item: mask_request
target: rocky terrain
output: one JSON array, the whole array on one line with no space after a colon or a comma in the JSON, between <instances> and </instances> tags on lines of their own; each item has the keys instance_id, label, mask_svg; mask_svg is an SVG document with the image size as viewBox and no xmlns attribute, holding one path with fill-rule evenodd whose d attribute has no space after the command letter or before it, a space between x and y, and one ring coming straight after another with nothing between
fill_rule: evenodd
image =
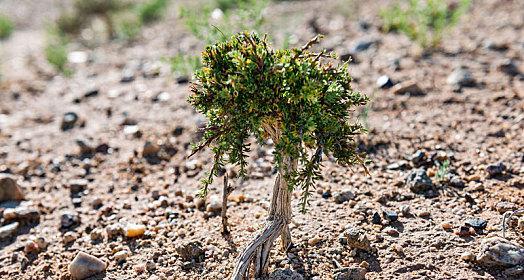
<instances>
[{"instance_id":1,"label":"rocky terrain","mask_svg":"<svg viewBox=\"0 0 524 280\"><path fill-rule=\"evenodd\" d=\"M206 200L198 198L199 180L212 162L208 150L189 158L190 144L199 140L198 128L206 121L186 102L189 91L187 80L173 75L165 58L187 50L197 51L203 46L189 34L178 18L176 4L171 5L165 19L143 29L138 40L128 43L113 41L89 48L74 44L72 52L83 59L72 59L73 76L60 75L46 64L41 47L45 39L44 21L57 15L56 1L7 1L0 1L0 12L13 15L18 26L10 39L1 42L2 56L0 95L0 279L9 279L209 279L229 278L239 253L263 225L269 207L270 191L274 178L272 145L253 145L248 180L230 180L235 189L227 202L231 235L221 235L221 178L217 179ZM369 127L369 133L359 138L359 149L368 153L370 176L357 167L340 167L328 159L306 215L298 212L299 191L295 195L292 229L294 247L284 254L276 246L271 257L271 279L524 279L524 217L517 214L508 220L503 234L503 213L524 209L524 0L475 0L458 25L446 34L439 50L428 55L402 34L381 32L377 11L391 1L317 1L275 1L266 11L275 39L290 31L299 46L321 31L326 36L319 47L335 51L343 57L353 57L350 69L356 89L367 94L373 101L355 114Z\"/></svg>"}]
</instances>

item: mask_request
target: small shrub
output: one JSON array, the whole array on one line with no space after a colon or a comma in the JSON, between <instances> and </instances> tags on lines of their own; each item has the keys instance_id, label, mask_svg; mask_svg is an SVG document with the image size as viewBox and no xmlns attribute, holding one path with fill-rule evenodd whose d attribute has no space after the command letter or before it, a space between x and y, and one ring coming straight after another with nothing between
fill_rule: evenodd
<instances>
[{"instance_id":1,"label":"small shrub","mask_svg":"<svg viewBox=\"0 0 524 280\"><path fill-rule=\"evenodd\" d=\"M469 6L471 0L461 0L455 5L449 5L443 0L409 0L405 6L398 3L387 8L381 11L380 15L383 21L382 29L386 32L393 31L398 31L404 33L412 40L417 41L424 49L437 47L441 42L444 32L457 23L461 15L463 15Z\"/></svg>"},{"instance_id":2,"label":"small shrub","mask_svg":"<svg viewBox=\"0 0 524 280\"><path fill-rule=\"evenodd\" d=\"M0 15L0 39L5 39L7 38L12 34L14 26L11 20L7 17L6 16Z\"/></svg>"},{"instance_id":3,"label":"small shrub","mask_svg":"<svg viewBox=\"0 0 524 280\"><path fill-rule=\"evenodd\" d=\"M149 0L149 1L143 4L138 7L138 15L142 23L147 24L158 20L161 19L166 9L168 4L168 0Z\"/></svg>"}]
</instances>

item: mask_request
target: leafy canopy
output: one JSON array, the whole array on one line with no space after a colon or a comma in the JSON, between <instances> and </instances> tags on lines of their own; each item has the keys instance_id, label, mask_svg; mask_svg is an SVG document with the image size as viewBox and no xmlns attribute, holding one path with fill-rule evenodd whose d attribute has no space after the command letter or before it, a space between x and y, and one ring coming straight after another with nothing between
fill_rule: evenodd
<instances>
[{"instance_id":1,"label":"leafy canopy","mask_svg":"<svg viewBox=\"0 0 524 280\"><path fill-rule=\"evenodd\" d=\"M330 57L323 52L315 53L308 50L310 46L318 41L318 36L302 48L273 50L265 37L261 38L255 34L239 33L227 41L208 46L202 54L203 67L195 73L197 81L193 86L189 101L197 110L205 115L208 119L201 143L194 148L194 153L207 146L211 147L214 154L214 164L204 182L203 194L207 193L207 187L225 164L229 163L240 166L239 176L246 176L247 154L251 148L247 140L252 134L262 143L270 137L275 143L275 164L284 175L291 189L299 187L303 192L301 200L302 210L305 210L310 192L320 175L322 155L332 155L339 164L363 164L363 157L356 152L355 136L365 131L364 126L351 120L351 111L355 106L367 104L367 97L351 88L351 79L346 64L336 66L330 63L322 63L325 59ZM290 169L286 164L288 158L297 159L300 165L296 170Z\"/></svg>"}]
</instances>

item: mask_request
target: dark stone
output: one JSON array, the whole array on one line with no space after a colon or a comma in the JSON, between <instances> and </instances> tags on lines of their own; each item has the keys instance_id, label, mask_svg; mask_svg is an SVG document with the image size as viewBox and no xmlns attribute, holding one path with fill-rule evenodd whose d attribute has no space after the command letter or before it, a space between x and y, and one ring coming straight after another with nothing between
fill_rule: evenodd
<instances>
[{"instance_id":1,"label":"dark stone","mask_svg":"<svg viewBox=\"0 0 524 280\"><path fill-rule=\"evenodd\" d=\"M362 52L367 50L377 42L373 40L361 40L356 43L351 50L351 52L355 53Z\"/></svg>"},{"instance_id":2,"label":"dark stone","mask_svg":"<svg viewBox=\"0 0 524 280\"><path fill-rule=\"evenodd\" d=\"M93 89L92 89L88 91L84 94L84 98L88 98L96 96L99 94L99 89L95 89L97 88Z\"/></svg>"},{"instance_id":3,"label":"dark stone","mask_svg":"<svg viewBox=\"0 0 524 280\"><path fill-rule=\"evenodd\" d=\"M322 193L322 198L327 199L331 197L332 196L331 191L327 190Z\"/></svg>"},{"instance_id":4,"label":"dark stone","mask_svg":"<svg viewBox=\"0 0 524 280\"><path fill-rule=\"evenodd\" d=\"M520 72L517 66L513 60L509 59L502 62L502 63L497 66L498 70L510 76L516 76L520 74Z\"/></svg>"},{"instance_id":5,"label":"dark stone","mask_svg":"<svg viewBox=\"0 0 524 280\"><path fill-rule=\"evenodd\" d=\"M181 84L185 84L189 82L189 77L186 75L182 75L177 77L176 78L177 83Z\"/></svg>"},{"instance_id":6,"label":"dark stone","mask_svg":"<svg viewBox=\"0 0 524 280\"><path fill-rule=\"evenodd\" d=\"M182 135L183 131L184 131L184 127L180 126L178 126L172 131L172 135L174 136L178 136Z\"/></svg>"},{"instance_id":7,"label":"dark stone","mask_svg":"<svg viewBox=\"0 0 524 280\"><path fill-rule=\"evenodd\" d=\"M353 192L349 191L344 191L346 192L335 193L334 196L335 201L337 204L341 204L354 198L355 198L355 194Z\"/></svg>"},{"instance_id":8,"label":"dark stone","mask_svg":"<svg viewBox=\"0 0 524 280\"><path fill-rule=\"evenodd\" d=\"M351 52L344 52L340 54L340 60L343 62L348 62L350 61L354 63L358 63L358 61L355 54Z\"/></svg>"},{"instance_id":9,"label":"dark stone","mask_svg":"<svg viewBox=\"0 0 524 280\"><path fill-rule=\"evenodd\" d=\"M498 162L498 163L488 165L486 168L486 172L488 173L490 177L494 177L500 175L506 170L506 166L501 162Z\"/></svg>"},{"instance_id":10,"label":"dark stone","mask_svg":"<svg viewBox=\"0 0 524 280\"><path fill-rule=\"evenodd\" d=\"M134 73L131 69L127 69L127 68L122 71L120 82L123 83L128 83L134 81L135 77Z\"/></svg>"},{"instance_id":11,"label":"dark stone","mask_svg":"<svg viewBox=\"0 0 524 280\"><path fill-rule=\"evenodd\" d=\"M79 119L78 115L76 113L72 112L69 112L65 113L62 119L61 125L61 129L62 131L66 131L71 129L74 128L75 125Z\"/></svg>"},{"instance_id":12,"label":"dark stone","mask_svg":"<svg viewBox=\"0 0 524 280\"><path fill-rule=\"evenodd\" d=\"M417 150L410 158L411 162L417 167L418 167L424 164L426 160L426 154L421 150Z\"/></svg>"},{"instance_id":13,"label":"dark stone","mask_svg":"<svg viewBox=\"0 0 524 280\"><path fill-rule=\"evenodd\" d=\"M205 255L205 251L203 248L201 243L197 241L192 241L194 242L187 242L179 245L175 247L175 250L182 260L187 261L195 261L199 262L204 260Z\"/></svg>"},{"instance_id":14,"label":"dark stone","mask_svg":"<svg viewBox=\"0 0 524 280\"><path fill-rule=\"evenodd\" d=\"M433 184L431 180L424 169L423 170L422 168L411 171L406 178L406 184L410 189L412 191L416 193L419 193L427 191L433 188Z\"/></svg>"},{"instance_id":15,"label":"dark stone","mask_svg":"<svg viewBox=\"0 0 524 280\"><path fill-rule=\"evenodd\" d=\"M449 182L452 187L459 188L461 189L465 187L465 184L463 180L458 176L453 176L450 180Z\"/></svg>"},{"instance_id":16,"label":"dark stone","mask_svg":"<svg viewBox=\"0 0 524 280\"><path fill-rule=\"evenodd\" d=\"M398 215L395 211L391 211L387 210L385 211L383 211L384 218L391 222L394 222L398 220Z\"/></svg>"},{"instance_id":17,"label":"dark stone","mask_svg":"<svg viewBox=\"0 0 524 280\"><path fill-rule=\"evenodd\" d=\"M372 216L372 223L375 224L381 224L381 218L379 213L378 212L374 212Z\"/></svg>"},{"instance_id":18,"label":"dark stone","mask_svg":"<svg viewBox=\"0 0 524 280\"><path fill-rule=\"evenodd\" d=\"M67 229L71 228L80 224L80 220L78 214L76 213L70 212L66 212L61 215L61 220L60 218L61 224L61 228L63 229Z\"/></svg>"},{"instance_id":19,"label":"dark stone","mask_svg":"<svg viewBox=\"0 0 524 280\"><path fill-rule=\"evenodd\" d=\"M466 220L465 225L473 228L476 230L484 230L487 226L487 221L481 218L474 218Z\"/></svg>"}]
</instances>

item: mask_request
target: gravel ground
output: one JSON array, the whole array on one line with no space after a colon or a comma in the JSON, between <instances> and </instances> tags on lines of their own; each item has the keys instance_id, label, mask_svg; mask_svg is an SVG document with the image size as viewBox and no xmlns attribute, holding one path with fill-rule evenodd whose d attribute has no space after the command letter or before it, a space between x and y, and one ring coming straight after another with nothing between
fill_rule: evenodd
<instances>
[{"instance_id":1,"label":"gravel ground","mask_svg":"<svg viewBox=\"0 0 524 280\"><path fill-rule=\"evenodd\" d=\"M371 1L365 4L325 1L279 1L268 9L269 24L277 39L289 29L300 45L320 31L327 35L320 47L355 57L350 70L354 78L354 87L372 98L370 105L355 113L369 126L369 133L359 139L361 149L369 154L369 177L359 168L340 167L328 159L307 214L298 213L299 192L295 193L292 233L295 246L285 254L275 246L271 258L272 279L346 279L351 271L366 279L524 279L520 266L492 267L474 258L483 252L483 242L500 233L502 213L524 207L524 12L524 1L475 1L458 26L446 35L439 51L427 56L401 34L380 32L377 11L389 1ZM33 8L33 1L1 1L0 10L7 15L19 10L16 21L24 23L4 45L0 94L0 173L10 173L22 188L26 201L0 203L1 227L18 220L18 228L0 239L0 279L71 279L68 266L80 251L102 259L108 268L90 279L217 279L230 277L237 255L263 225L267 213L274 173L270 146L253 146L249 180L231 182L235 187L228 208L231 236L223 237L216 203L221 194L221 178L213 186L206 202L196 197L200 179L211 162L209 151L188 159L189 144L198 140L197 128L205 121L187 104L188 83L177 83L164 59L182 50L197 50L202 46L183 29L173 6L165 20L145 28L136 43L111 42L89 49L76 46L74 50L86 52L90 59L85 63L74 65L74 74L67 78L52 72L43 60L41 50L30 46L43 45L44 31L39 23L56 14L58 3L46 1L49 10ZM524 234L511 222L507 238L523 248ZM370 241L357 250L352 240L351 230L362 232ZM378 88L377 79L386 74L396 86L388 89ZM362 51L353 50L358 45L369 45ZM470 81L465 83L464 71L469 73ZM402 93L407 84L412 94ZM278 278L277 273L296 276ZM121 82L131 73L131 82ZM449 161L449 168L437 166Z\"/></svg>"}]
</instances>

